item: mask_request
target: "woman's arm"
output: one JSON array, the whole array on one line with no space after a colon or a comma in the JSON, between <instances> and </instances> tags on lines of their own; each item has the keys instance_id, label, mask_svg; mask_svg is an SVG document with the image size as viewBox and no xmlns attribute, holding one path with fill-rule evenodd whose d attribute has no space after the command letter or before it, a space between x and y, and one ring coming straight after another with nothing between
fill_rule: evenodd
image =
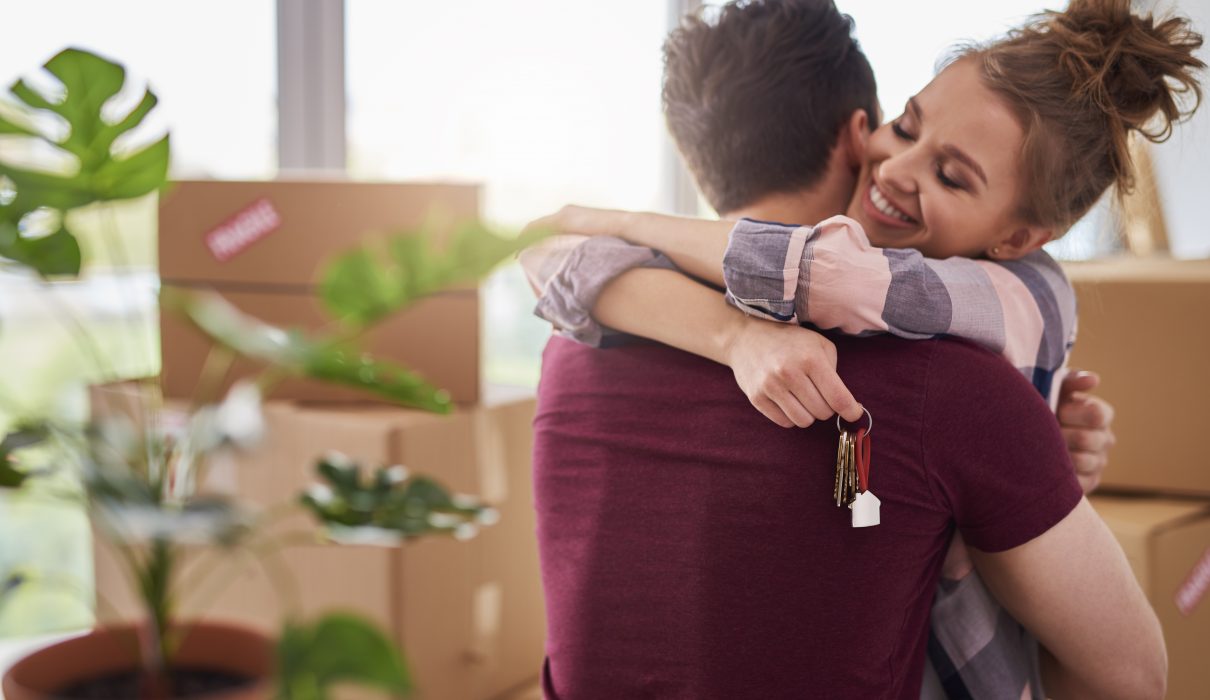
<instances>
[{"instance_id":1,"label":"woman's arm","mask_svg":"<svg viewBox=\"0 0 1210 700\"><path fill-rule=\"evenodd\" d=\"M614 236L638 245L658 250L670 259L680 270L709 283L723 287L723 260L734 221L719 221L641 212L593 208L569 205L554 214L533 222L529 227L540 228L584 236Z\"/></svg>"},{"instance_id":2,"label":"woman's arm","mask_svg":"<svg viewBox=\"0 0 1210 700\"><path fill-rule=\"evenodd\" d=\"M969 339L1003 356L1022 371L1053 404L1058 392L1053 380L1065 362L1075 335L1075 295L1061 269L1045 252L1037 251L1020 260L999 262L964 258L930 259L913 249L882 249L871 245L858 221L840 215L813 226L785 225L744 219L739 222L711 221L653 214L570 206L539 222L557 230L591 236L613 235L660 251L685 271L708 282L726 284L728 301L750 315L772 321L809 323L850 333L887 332L915 340L945 335Z\"/></svg>"},{"instance_id":3,"label":"woman's arm","mask_svg":"<svg viewBox=\"0 0 1210 700\"><path fill-rule=\"evenodd\" d=\"M646 337L730 366L741 389L759 411L781 427L806 427L816 419L824 420L837 413L853 422L861 417L861 407L837 376L835 346L821 335L806 328L769 324L745 316L724 303L723 295L668 269L634 269L612 280L601 293L593 310L598 321L623 332Z\"/></svg>"},{"instance_id":4,"label":"woman's arm","mask_svg":"<svg viewBox=\"0 0 1210 700\"><path fill-rule=\"evenodd\" d=\"M860 417L860 407L836 374L836 352L831 342L809 329L757 321L724 304L722 295L680 274L666 257L655 251L607 236L590 237L561 235L549 238L519 255L522 268L539 299L535 313L576 341L599 347L610 329L656 340L730 366L746 396L761 413L782 427L804 426L837 413L852 421Z\"/></svg>"}]
</instances>

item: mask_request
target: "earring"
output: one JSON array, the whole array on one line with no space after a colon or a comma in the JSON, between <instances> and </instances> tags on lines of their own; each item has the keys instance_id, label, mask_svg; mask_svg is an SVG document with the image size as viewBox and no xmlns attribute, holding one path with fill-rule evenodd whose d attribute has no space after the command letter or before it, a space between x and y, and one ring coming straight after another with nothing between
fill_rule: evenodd
<instances>
[{"instance_id":1,"label":"earring","mask_svg":"<svg viewBox=\"0 0 1210 700\"><path fill-rule=\"evenodd\" d=\"M994 256L999 255L1000 251L1000 247L993 247L992 251L991 249L991 254Z\"/></svg>"}]
</instances>

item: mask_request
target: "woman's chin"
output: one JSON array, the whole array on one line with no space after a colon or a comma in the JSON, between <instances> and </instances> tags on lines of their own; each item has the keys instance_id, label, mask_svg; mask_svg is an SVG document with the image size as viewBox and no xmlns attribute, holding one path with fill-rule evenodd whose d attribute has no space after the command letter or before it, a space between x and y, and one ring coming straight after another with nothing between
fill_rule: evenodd
<instances>
[{"instance_id":1,"label":"woman's chin","mask_svg":"<svg viewBox=\"0 0 1210 700\"><path fill-rule=\"evenodd\" d=\"M918 242L920 230L916 227L908 228L896 226L887 226L882 222L874 219L858 207L856 211L850 211L848 215L861 225L872 245L882 248L905 248L914 247Z\"/></svg>"}]
</instances>

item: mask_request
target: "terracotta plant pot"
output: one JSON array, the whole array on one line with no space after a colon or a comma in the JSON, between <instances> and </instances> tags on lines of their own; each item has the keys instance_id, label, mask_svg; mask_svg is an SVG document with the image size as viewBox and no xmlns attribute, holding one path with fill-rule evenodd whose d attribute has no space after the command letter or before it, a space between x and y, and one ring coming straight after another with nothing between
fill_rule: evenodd
<instances>
[{"instance_id":1,"label":"terracotta plant pot","mask_svg":"<svg viewBox=\"0 0 1210 700\"><path fill-rule=\"evenodd\" d=\"M52 645L25 657L7 671L3 678L3 694L6 700L46 700L72 685L132 670L137 666L138 636L134 625L99 628L87 634ZM274 661L274 641L261 633L245 627L219 623L191 623L176 654L174 667L216 671L253 678L249 684L231 690L203 695L208 700L266 700L272 697L271 675Z\"/></svg>"}]
</instances>

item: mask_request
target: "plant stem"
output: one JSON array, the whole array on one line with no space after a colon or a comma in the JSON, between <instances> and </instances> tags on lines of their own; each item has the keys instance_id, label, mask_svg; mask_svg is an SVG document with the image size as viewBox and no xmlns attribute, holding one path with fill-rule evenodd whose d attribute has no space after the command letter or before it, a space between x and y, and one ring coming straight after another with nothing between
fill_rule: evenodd
<instances>
[{"instance_id":1,"label":"plant stem","mask_svg":"<svg viewBox=\"0 0 1210 700\"><path fill-rule=\"evenodd\" d=\"M198 379L190 405L190 413L194 412L200 406L217 398L223 382L235 358L235 352L224 345L211 343Z\"/></svg>"},{"instance_id":2,"label":"plant stem","mask_svg":"<svg viewBox=\"0 0 1210 700\"><path fill-rule=\"evenodd\" d=\"M144 603L147 607L149 614L148 632L150 636L145 645L144 669L150 677L166 675L171 669L171 649L168 635L171 622L171 602L169 596L169 585L174 559L171 542L162 537L158 537L153 540L148 561L141 580Z\"/></svg>"}]
</instances>

